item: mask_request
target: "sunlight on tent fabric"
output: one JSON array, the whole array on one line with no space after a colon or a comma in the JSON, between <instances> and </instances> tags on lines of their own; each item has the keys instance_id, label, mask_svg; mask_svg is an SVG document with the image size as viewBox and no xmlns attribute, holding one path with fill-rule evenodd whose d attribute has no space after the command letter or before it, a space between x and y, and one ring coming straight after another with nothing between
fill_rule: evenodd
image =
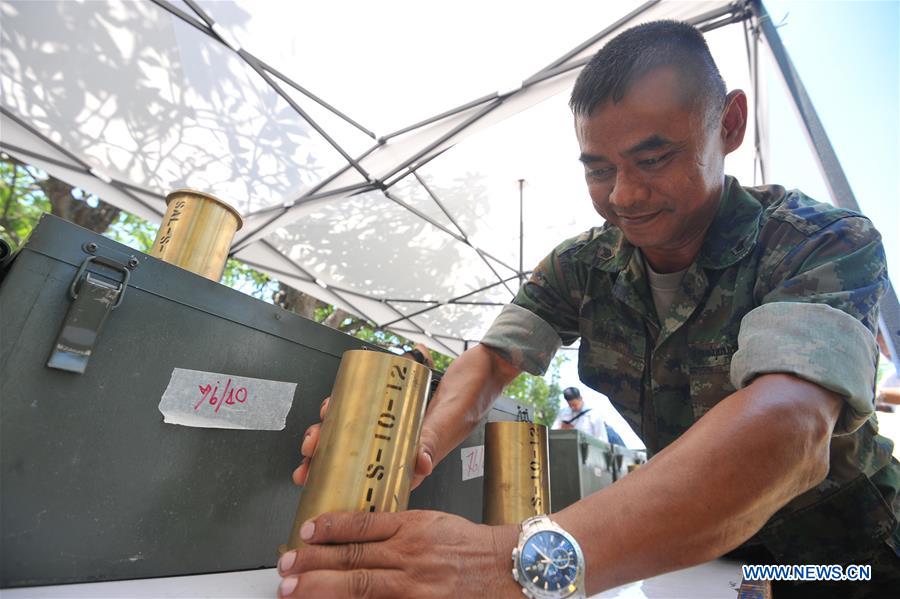
<instances>
[{"instance_id":1,"label":"sunlight on tent fabric","mask_svg":"<svg viewBox=\"0 0 900 599\"><path fill-rule=\"evenodd\" d=\"M201 0L200 5L262 58L321 97L339 102L340 109L381 136L524 79L602 28L643 4L639 1L596 2L565 0L551 4L527 6L510 0L491 2L467 0L444 5L426 5L415 0L337 3L242 0L232 3Z\"/></svg>"},{"instance_id":2,"label":"sunlight on tent fabric","mask_svg":"<svg viewBox=\"0 0 900 599\"><path fill-rule=\"evenodd\" d=\"M138 215L159 221L167 191L187 186L210 192L235 206L246 218L232 248L235 256L305 292L453 355L480 338L501 306L517 293L522 277L561 240L603 223L588 199L567 101L579 59L591 56L606 40L581 45L627 14L643 9L628 25L657 18L712 19L731 15L728 1L595 2L567 0L550 5L468 1L427 7L411 0L382 3L292 3L275 0L198 1L202 16L185 2L34 2L2 1L2 142L28 152L18 157ZM745 145L726 159L726 170L746 185L762 183L755 157L755 136L770 181L783 174L771 167L769 148L783 153L803 135L783 100L784 89L765 84L772 67L762 46L756 104L743 22L716 27L705 34L729 88L743 88L751 98ZM813 155L796 152L786 179L809 173ZM564 72L547 74L543 69L571 51ZM495 93L513 91L536 72L547 76L506 97ZM411 126L465 104L466 108L417 128ZM803 188L824 200L817 183Z\"/></svg>"}]
</instances>

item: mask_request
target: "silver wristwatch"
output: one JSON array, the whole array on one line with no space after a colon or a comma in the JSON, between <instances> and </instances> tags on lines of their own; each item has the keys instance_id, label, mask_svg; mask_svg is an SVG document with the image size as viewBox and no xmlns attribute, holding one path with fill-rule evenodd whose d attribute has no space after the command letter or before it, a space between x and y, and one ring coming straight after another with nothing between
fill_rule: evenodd
<instances>
[{"instance_id":1,"label":"silver wristwatch","mask_svg":"<svg viewBox=\"0 0 900 599\"><path fill-rule=\"evenodd\" d=\"M584 599L585 562L579 545L575 539L547 516L541 515L526 519L522 524L517 546L512 553L513 567L512 571L513 577L522 587L523 594L533 599Z\"/></svg>"}]
</instances>

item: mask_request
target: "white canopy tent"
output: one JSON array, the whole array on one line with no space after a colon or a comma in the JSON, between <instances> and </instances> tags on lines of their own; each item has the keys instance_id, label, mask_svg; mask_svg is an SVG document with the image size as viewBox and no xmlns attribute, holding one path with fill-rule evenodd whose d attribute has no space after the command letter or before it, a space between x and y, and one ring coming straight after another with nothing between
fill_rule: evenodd
<instances>
[{"instance_id":1,"label":"white canopy tent","mask_svg":"<svg viewBox=\"0 0 900 599\"><path fill-rule=\"evenodd\" d=\"M747 90L751 102L750 141L728 159L727 170L746 184L764 182L768 140L763 69L774 63L785 73L836 204L856 207L851 191L771 25L758 3L737 1L562 2L551 9L520 3L464 3L422 14L420 2L322 4L257 1L34 2L2 1L2 79L0 148L129 212L159 222L166 192L186 186L212 193L237 207L246 220L231 249L234 256L301 290L452 356L477 341L532 267L559 241L600 222L586 194L566 100L581 66L614 34L639 22L665 18L687 20L704 30L728 86ZM775 63L756 59L771 49Z\"/></svg>"}]
</instances>

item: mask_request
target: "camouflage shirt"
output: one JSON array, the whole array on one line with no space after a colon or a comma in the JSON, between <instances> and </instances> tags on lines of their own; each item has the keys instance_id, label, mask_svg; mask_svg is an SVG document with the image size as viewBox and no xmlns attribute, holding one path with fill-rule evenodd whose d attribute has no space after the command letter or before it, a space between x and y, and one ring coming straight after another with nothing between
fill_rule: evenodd
<instances>
[{"instance_id":1,"label":"camouflage shirt","mask_svg":"<svg viewBox=\"0 0 900 599\"><path fill-rule=\"evenodd\" d=\"M896 551L900 536L894 534L900 509L900 468L891 458L892 442L878 435L874 411L874 384L877 353L874 341L878 303L888 281L880 236L869 221L859 214L813 201L801 193L777 187L744 188L728 176L719 207L696 260L685 273L675 299L662 319L657 316L640 255L617 227L607 224L561 243L539 266L482 340L518 367L534 373L544 371L560 343L569 344L580 338L579 373L582 382L606 395L653 453L670 444L718 402L765 372L789 372L842 394L846 400L831 446L831 467L827 479L780 510L751 541L764 544L777 558L793 563L851 563L885 539ZM835 532L835 518L842 523L834 539L822 530Z\"/></svg>"}]
</instances>

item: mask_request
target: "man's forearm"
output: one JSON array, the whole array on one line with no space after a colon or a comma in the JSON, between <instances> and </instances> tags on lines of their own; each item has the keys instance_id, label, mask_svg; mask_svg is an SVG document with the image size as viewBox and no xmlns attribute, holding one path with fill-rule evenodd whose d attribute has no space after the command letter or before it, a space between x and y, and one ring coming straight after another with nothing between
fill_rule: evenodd
<instances>
[{"instance_id":1,"label":"man's forearm","mask_svg":"<svg viewBox=\"0 0 900 599\"><path fill-rule=\"evenodd\" d=\"M786 375L766 375L720 402L681 437L644 466L617 483L569 507L554 517L579 540L587 557L588 593L710 560L736 547L759 530L777 509L824 478L827 473L830 438L842 401L838 396L808 382Z\"/></svg>"},{"instance_id":2,"label":"man's forearm","mask_svg":"<svg viewBox=\"0 0 900 599\"><path fill-rule=\"evenodd\" d=\"M426 413L426 424L437 438L435 444L436 455L432 456L435 464L462 442L483 417L506 385L519 374L519 370L485 345L477 345L464 353L452 364L442 379Z\"/></svg>"},{"instance_id":3,"label":"man's forearm","mask_svg":"<svg viewBox=\"0 0 900 599\"><path fill-rule=\"evenodd\" d=\"M882 402L891 404L900 405L900 388L896 387L886 388L881 390L877 399Z\"/></svg>"}]
</instances>

